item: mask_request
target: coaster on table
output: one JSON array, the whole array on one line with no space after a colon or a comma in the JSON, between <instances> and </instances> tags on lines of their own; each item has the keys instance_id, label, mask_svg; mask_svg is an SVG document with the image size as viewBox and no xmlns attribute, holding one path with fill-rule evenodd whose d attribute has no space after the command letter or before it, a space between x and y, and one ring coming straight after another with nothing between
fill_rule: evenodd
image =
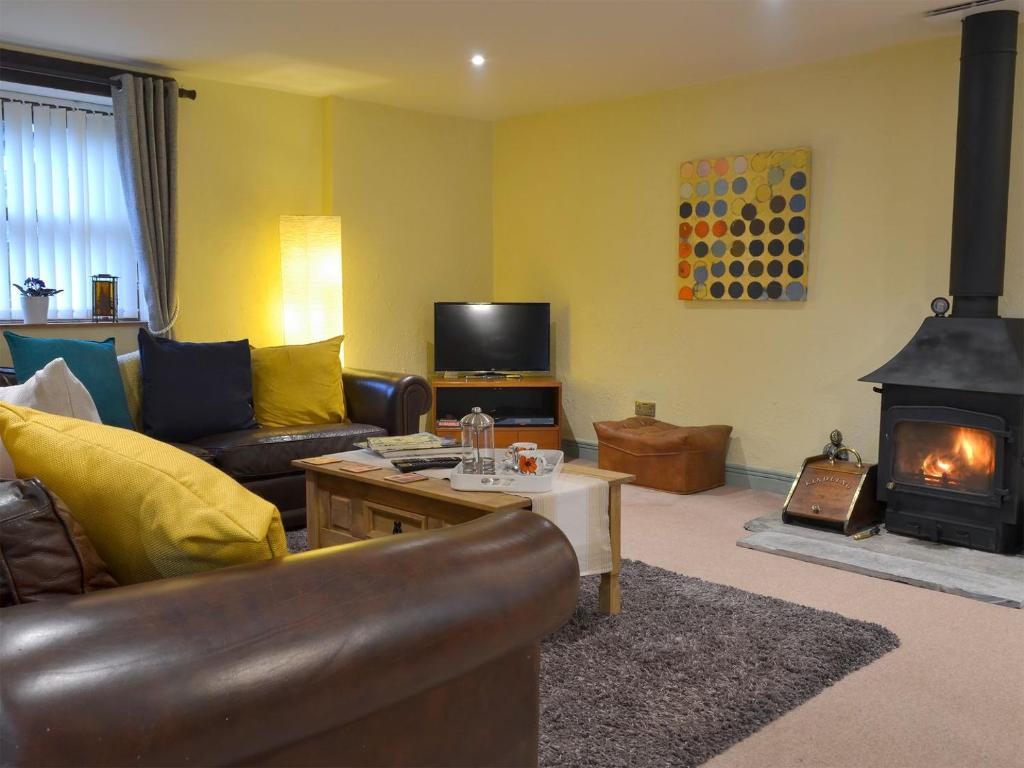
<instances>
[{"instance_id":1,"label":"coaster on table","mask_svg":"<svg viewBox=\"0 0 1024 768\"><path fill-rule=\"evenodd\" d=\"M356 473L363 473L381 469L381 467L345 460L340 462L339 461L337 468L347 472Z\"/></svg>"},{"instance_id":2,"label":"coaster on table","mask_svg":"<svg viewBox=\"0 0 1024 768\"><path fill-rule=\"evenodd\" d=\"M354 473L362 473L380 469L381 467L343 459L339 459L336 455L326 455L322 456L309 458L303 460L305 463L313 465L337 465L335 468Z\"/></svg>"},{"instance_id":3,"label":"coaster on table","mask_svg":"<svg viewBox=\"0 0 1024 768\"><path fill-rule=\"evenodd\" d=\"M330 455L326 455L322 456L303 459L304 462L308 464L319 465L338 463L345 461Z\"/></svg>"},{"instance_id":4,"label":"coaster on table","mask_svg":"<svg viewBox=\"0 0 1024 768\"><path fill-rule=\"evenodd\" d=\"M407 473L403 474L398 474L385 477L384 479L393 482L401 484L406 484L429 479L427 476L415 473Z\"/></svg>"}]
</instances>

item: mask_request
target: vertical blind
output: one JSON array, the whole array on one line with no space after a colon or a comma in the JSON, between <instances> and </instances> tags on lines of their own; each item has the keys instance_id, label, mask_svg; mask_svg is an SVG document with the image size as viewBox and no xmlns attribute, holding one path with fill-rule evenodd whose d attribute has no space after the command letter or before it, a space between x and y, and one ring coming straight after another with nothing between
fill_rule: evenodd
<instances>
[{"instance_id":1,"label":"vertical blind","mask_svg":"<svg viewBox=\"0 0 1024 768\"><path fill-rule=\"evenodd\" d=\"M117 163L113 115L79 107L28 103L4 98L1 102L0 140L2 144L2 178L0 182L0 211L4 211L0 238L0 280L0 319L21 319L19 294L10 284L23 282L26 277L41 277L49 287L64 289L50 300L49 319L91 319L91 275L103 273L118 276L118 314L122 317L139 317L137 260L131 242L126 207Z\"/></svg>"}]
</instances>

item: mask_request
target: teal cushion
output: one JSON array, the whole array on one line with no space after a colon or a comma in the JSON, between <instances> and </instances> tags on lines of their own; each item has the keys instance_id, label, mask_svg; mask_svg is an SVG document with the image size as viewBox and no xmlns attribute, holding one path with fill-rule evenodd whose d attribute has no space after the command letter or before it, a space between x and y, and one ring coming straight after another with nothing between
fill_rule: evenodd
<instances>
[{"instance_id":1,"label":"teal cushion","mask_svg":"<svg viewBox=\"0 0 1024 768\"><path fill-rule=\"evenodd\" d=\"M113 337L101 342L97 341L26 337L6 330L4 334L9 347L17 379L22 384L54 359L63 358L71 371L83 384L93 399L102 422L107 425L132 429L133 423L129 412L123 384L119 371Z\"/></svg>"}]
</instances>

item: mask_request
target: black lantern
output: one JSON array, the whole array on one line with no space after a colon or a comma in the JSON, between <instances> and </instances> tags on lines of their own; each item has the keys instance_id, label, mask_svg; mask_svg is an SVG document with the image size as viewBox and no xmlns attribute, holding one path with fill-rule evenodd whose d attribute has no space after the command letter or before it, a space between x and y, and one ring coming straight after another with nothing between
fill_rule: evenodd
<instances>
[{"instance_id":1,"label":"black lantern","mask_svg":"<svg viewBox=\"0 0 1024 768\"><path fill-rule=\"evenodd\" d=\"M107 274L92 275L92 316L93 322L107 321L112 322L118 322L117 301L117 277Z\"/></svg>"}]
</instances>

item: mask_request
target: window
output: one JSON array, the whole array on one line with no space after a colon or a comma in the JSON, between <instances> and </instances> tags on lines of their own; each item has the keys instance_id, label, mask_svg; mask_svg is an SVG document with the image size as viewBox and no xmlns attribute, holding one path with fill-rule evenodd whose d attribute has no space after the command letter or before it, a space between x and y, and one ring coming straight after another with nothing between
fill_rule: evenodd
<instances>
[{"instance_id":1,"label":"window","mask_svg":"<svg viewBox=\"0 0 1024 768\"><path fill-rule=\"evenodd\" d=\"M103 273L118 276L119 317L139 318L138 262L130 237L127 211L117 162L111 100L0 82L0 146L2 150L2 174L0 192L0 321L22 319L18 292L11 285L31 277L41 277L49 287L64 289L50 300L50 320L75 320L92 319L91 276Z\"/></svg>"}]
</instances>

